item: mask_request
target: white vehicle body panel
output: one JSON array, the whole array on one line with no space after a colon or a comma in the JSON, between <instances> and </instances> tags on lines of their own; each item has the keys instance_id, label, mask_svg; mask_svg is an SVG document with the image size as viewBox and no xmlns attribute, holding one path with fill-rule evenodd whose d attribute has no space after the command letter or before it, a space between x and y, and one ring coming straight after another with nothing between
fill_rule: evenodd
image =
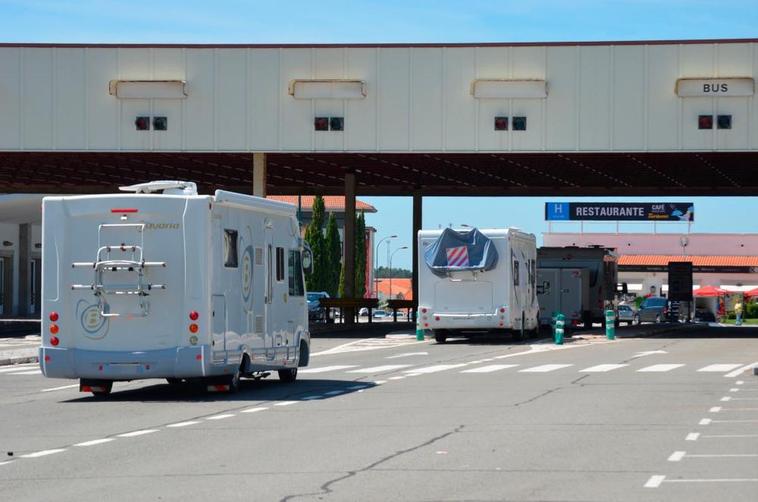
<instances>
[{"instance_id":1,"label":"white vehicle body panel","mask_svg":"<svg viewBox=\"0 0 758 502\"><path fill-rule=\"evenodd\" d=\"M494 269L487 271L452 271L445 277L436 276L426 265L424 255L426 249L434 243L441 234L443 230L422 230L418 233L419 271L419 315L422 328L432 330L522 330L522 323L524 331L537 329L539 311L536 294L536 236L511 228L500 229L480 229L481 233L491 240L498 254L498 262Z\"/></svg>"},{"instance_id":2,"label":"white vehicle body panel","mask_svg":"<svg viewBox=\"0 0 758 502\"><path fill-rule=\"evenodd\" d=\"M564 314L567 322L575 321L581 322L584 306L589 304L589 269L537 268L537 293L540 310L540 325L550 325L554 314L559 313Z\"/></svg>"},{"instance_id":3,"label":"white vehicle body panel","mask_svg":"<svg viewBox=\"0 0 758 502\"><path fill-rule=\"evenodd\" d=\"M122 380L146 378L189 378L231 374L245 361L242 373L298 367L301 342L310 347L304 285L299 258L302 244L294 206L265 199L218 190L214 196L127 193L82 196L46 197L43 201L43 232L42 341L39 364L47 377ZM104 270L99 277L93 267L104 257L96 258L98 247L110 246L110 259L128 259L131 245L141 246L143 260L160 265ZM51 324L58 326L57 345L51 344ZM136 293L140 270L143 276L143 294ZM54 323L49 316L57 312L58 320ZM189 331L192 323L197 324L197 332ZM190 312L197 312L197 320L190 319ZM270 269L264 265L270 260L274 266Z\"/></svg>"}]
</instances>

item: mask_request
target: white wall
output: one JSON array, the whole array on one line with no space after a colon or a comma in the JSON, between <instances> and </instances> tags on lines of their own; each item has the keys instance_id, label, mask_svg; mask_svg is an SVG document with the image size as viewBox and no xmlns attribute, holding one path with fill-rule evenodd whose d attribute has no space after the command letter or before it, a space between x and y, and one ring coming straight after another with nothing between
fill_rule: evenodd
<instances>
[{"instance_id":1,"label":"white wall","mask_svg":"<svg viewBox=\"0 0 758 502\"><path fill-rule=\"evenodd\" d=\"M677 77L756 77L758 52L751 43L675 44L666 45L575 46L249 48L0 47L0 150L151 151L606 151L751 150L758 148L758 104L753 97L678 98L674 91ZM291 79L344 78L365 80L368 89L365 100L296 100L286 92ZM118 99L108 94L108 82L113 79L186 79L189 96L185 99ZM482 78L547 80L547 99L474 99L470 92L471 81ZM697 114L732 113L732 130L697 130ZM168 116L168 131L136 131L133 122L137 115ZM494 131L493 122L495 115L527 116L527 131ZM314 132L313 118L320 115L345 117L345 132Z\"/></svg>"},{"instance_id":2,"label":"white wall","mask_svg":"<svg viewBox=\"0 0 758 502\"><path fill-rule=\"evenodd\" d=\"M617 248L620 254L633 255L653 254L662 255L680 255L685 254L696 255L758 256L758 234L671 233L667 234L639 233L621 233L617 234L607 233L543 233L543 242L545 246L577 246L584 247L594 245ZM688 240L687 246L683 248L680 241L683 236Z\"/></svg>"}]
</instances>

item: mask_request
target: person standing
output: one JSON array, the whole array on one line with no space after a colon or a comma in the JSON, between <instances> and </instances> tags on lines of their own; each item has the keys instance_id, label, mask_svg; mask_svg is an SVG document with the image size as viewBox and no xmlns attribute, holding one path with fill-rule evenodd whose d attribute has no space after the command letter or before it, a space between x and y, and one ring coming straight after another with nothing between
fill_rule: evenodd
<instances>
[{"instance_id":1,"label":"person standing","mask_svg":"<svg viewBox=\"0 0 758 502\"><path fill-rule=\"evenodd\" d=\"M741 326L742 324L743 305L742 300L738 299L734 306L736 318L735 325L737 326Z\"/></svg>"}]
</instances>

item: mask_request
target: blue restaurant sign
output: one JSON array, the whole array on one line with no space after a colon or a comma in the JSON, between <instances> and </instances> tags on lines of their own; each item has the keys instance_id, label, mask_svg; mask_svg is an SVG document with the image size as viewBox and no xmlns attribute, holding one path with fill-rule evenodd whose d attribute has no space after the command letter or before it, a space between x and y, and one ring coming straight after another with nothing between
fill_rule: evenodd
<instances>
[{"instance_id":1,"label":"blue restaurant sign","mask_svg":"<svg viewBox=\"0 0 758 502\"><path fill-rule=\"evenodd\" d=\"M689 202L627 203L599 202L546 202L545 207L545 220L550 221L685 221L690 222L694 221L694 204Z\"/></svg>"}]
</instances>

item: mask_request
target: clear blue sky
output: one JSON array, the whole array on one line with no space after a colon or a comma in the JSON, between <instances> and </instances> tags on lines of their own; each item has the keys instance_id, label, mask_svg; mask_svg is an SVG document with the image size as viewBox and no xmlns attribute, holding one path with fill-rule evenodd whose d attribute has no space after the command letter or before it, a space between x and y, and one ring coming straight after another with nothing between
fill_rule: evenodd
<instances>
[{"instance_id":1,"label":"clear blue sky","mask_svg":"<svg viewBox=\"0 0 758 502\"><path fill-rule=\"evenodd\" d=\"M389 42L478 42L744 38L758 37L758 0L500 0L434 1L386 0L252 1L230 0L0 0L0 42L178 43L344 43ZM539 235L548 229L543 219L545 198L485 198L436 198L425 199L423 224L426 229L462 223L480 226L517 226ZM757 205L754 198L689 198L696 204L696 219L692 232L757 232ZM409 198L360 197L376 206L379 212L368 216L368 223L378 228L380 237L395 233L402 237L393 242L393 248L411 244L411 202ZM411 252L404 250L395 255L393 265L410 267ZM646 227L622 227L622 231L642 230ZM683 227L659 225L659 231ZM599 232L604 227L586 227ZM554 196L551 200L573 200ZM556 229L570 230L566 224Z\"/></svg>"}]
</instances>

